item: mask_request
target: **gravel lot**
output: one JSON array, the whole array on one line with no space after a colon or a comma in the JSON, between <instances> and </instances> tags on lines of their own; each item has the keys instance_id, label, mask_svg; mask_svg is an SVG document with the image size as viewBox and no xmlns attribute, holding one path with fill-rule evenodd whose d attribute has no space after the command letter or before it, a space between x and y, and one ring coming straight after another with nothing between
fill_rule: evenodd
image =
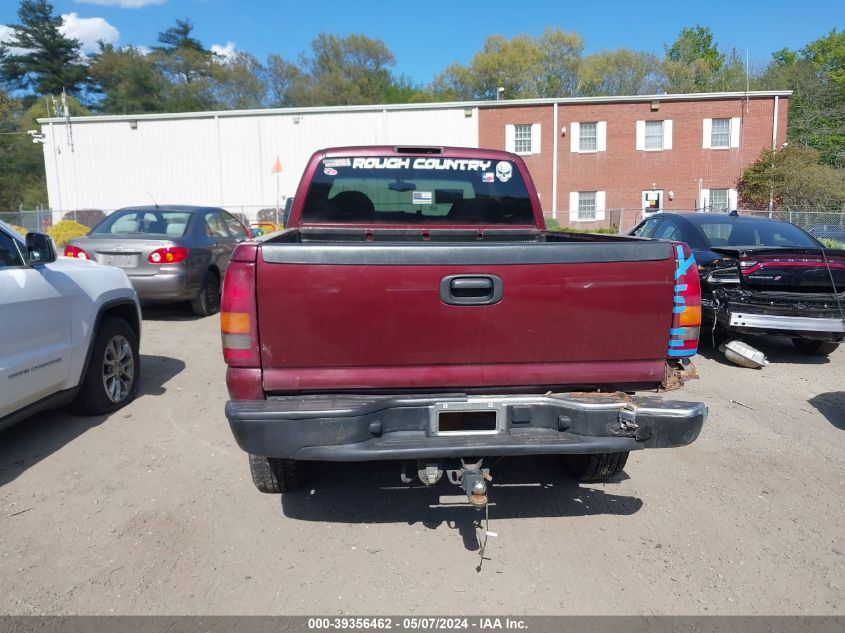
<instances>
[{"instance_id":1,"label":"gravel lot","mask_svg":"<svg viewBox=\"0 0 845 633\"><path fill-rule=\"evenodd\" d=\"M435 489L400 484L397 464L328 465L313 473L306 489L283 498L258 494L249 477L246 457L234 443L222 411L226 396L216 317L196 320L176 307L146 312L144 321L141 395L133 404L109 417L90 419L59 412L42 415L0 435L0 612L16 614L444 614L467 613L500 614L845 614L842 598L845 581L845 348L825 360L800 357L785 342L761 344L773 364L759 371L730 366L708 348L696 361L702 379L689 384L676 397L706 401L712 414L699 440L689 448L633 453L619 482L581 487L563 477L554 458L504 460L495 466L490 529L498 532L478 573L477 512L459 504L458 489L444 483Z\"/></svg>"}]
</instances>

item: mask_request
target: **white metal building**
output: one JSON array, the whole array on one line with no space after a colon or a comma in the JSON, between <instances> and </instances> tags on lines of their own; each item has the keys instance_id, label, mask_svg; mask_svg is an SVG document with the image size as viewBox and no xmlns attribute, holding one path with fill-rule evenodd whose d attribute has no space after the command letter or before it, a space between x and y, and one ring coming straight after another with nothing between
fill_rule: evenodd
<instances>
[{"instance_id":1,"label":"white metal building","mask_svg":"<svg viewBox=\"0 0 845 633\"><path fill-rule=\"evenodd\" d=\"M478 146L478 108L473 104L454 103L208 112L197 113L102 116L41 119L50 208L60 211L94 208L108 211L125 206L152 203L212 205L246 213L251 219L260 208L273 207L293 194L308 158L315 150L330 146L391 144ZM273 172L277 157L283 169L277 176Z\"/></svg>"},{"instance_id":2,"label":"white metal building","mask_svg":"<svg viewBox=\"0 0 845 633\"><path fill-rule=\"evenodd\" d=\"M506 149L522 155L535 183L545 212L555 219L586 226L631 225L641 214L657 210L689 211L717 207L736 207L737 184L744 168L754 162L764 149L776 149L786 137L789 91L614 96L259 110L40 119L50 205L56 221L61 212L92 208L107 211L136 204L196 204L220 206L254 219L259 209L281 206L294 192L308 157L319 148L349 145L442 145ZM277 159L283 170L274 174Z\"/></svg>"}]
</instances>

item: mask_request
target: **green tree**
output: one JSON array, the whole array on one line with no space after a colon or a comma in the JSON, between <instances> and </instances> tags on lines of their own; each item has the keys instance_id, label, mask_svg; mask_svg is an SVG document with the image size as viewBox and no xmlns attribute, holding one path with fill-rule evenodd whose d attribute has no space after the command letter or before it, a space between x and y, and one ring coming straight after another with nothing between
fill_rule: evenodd
<instances>
[{"instance_id":1,"label":"green tree","mask_svg":"<svg viewBox=\"0 0 845 633\"><path fill-rule=\"evenodd\" d=\"M834 30L829 34L810 43L799 51L784 49L775 52L769 65L762 77L756 83L757 87L772 89L791 89L793 93L789 106L788 138L790 143L807 145L818 150L823 162L831 166L845 167L845 33Z\"/></svg>"},{"instance_id":2,"label":"green tree","mask_svg":"<svg viewBox=\"0 0 845 633\"><path fill-rule=\"evenodd\" d=\"M712 74L716 72L724 65L725 58L715 43L713 34L709 27L696 26L682 29L678 37L673 44L666 49L666 57L669 61L689 65L701 60Z\"/></svg>"},{"instance_id":3,"label":"green tree","mask_svg":"<svg viewBox=\"0 0 845 633\"><path fill-rule=\"evenodd\" d=\"M4 91L0 89L0 162L3 167L0 171L0 210L14 210L20 207L33 208L37 205L47 205L47 197L43 150L43 145L34 142L31 136L27 134L27 130L41 130L36 119L48 116L47 106L44 100L37 100L26 110L22 100L12 98ZM89 114L74 97L68 97L68 109L72 115Z\"/></svg>"},{"instance_id":4,"label":"green tree","mask_svg":"<svg viewBox=\"0 0 845 633\"><path fill-rule=\"evenodd\" d=\"M499 86L504 89L504 97L509 99L539 97L571 96L577 92L578 74L584 42L576 33L569 33L556 29L546 29L541 36L518 35L508 39L500 35L493 35L486 38L481 50L474 55L468 67L454 62L433 81L433 91L448 98L469 99L496 99Z\"/></svg>"},{"instance_id":5,"label":"green tree","mask_svg":"<svg viewBox=\"0 0 845 633\"><path fill-rule=\"evenodd\" d=\"M78 92L86 78L86 68L80 60L80 44L78 40L64 36L59 29L62 23L61 17L53 15L53 6L46 0L22 0L18 12L19 23L11 25L13 37L4 44L0 44L0 74L9 87L14 90L32 91L37 95L59 94L63 89L72 94Z\"/></svg>"},{"instance_id":6,"label":"green tree","mask_svg":"<svg viewBox=\"0 0 845 633\"><path fill-rule=\"evenodd\" d=\"M151 57L167 80L164 103L166 110L178 112L214 109L216 104L214 94L215 55L209 50L205 48L200 41L191 36L193 25L190 20L176 20L176 25L160 33L158 37L159 46L154 47Z\"/></svg>"},{"instance_id":7,"label":"green tree","mask_svg":"<svg viewBox=\"0 0 845 633\"><path fill-rule=\"evenodd\" d=\"M268 99L268 84L266 78L267 72L263 65L253 56L241 51L237 51L229 58L218 58L214 69L215 95L216 106L227 109L248 109L266 107Z\"/></svg>"},{"instance_id":8,"label":"green tree","mask_svg":"<svg viewBox=\"0 0 845 633\"><path fill-rule=\"evenodd\" d=\"M112 44L101 42L97 53L92 55L89 70L91 91L102 95L93 106L104 113L137 113L160 112L165 109L166 80L153 60L136 47L115 48Z\"/></svg>"},{"instance_id":9,"label":"green tree","mask_svg":"<svg viewBox=\"0 0 845 633\"><path fill-rule=\"evenodd\" d=\"M663 82L663 76L660 72L660 61L655 55L622 48L588 55L584 58L579 73L580 93L587 96L604 95L626 95L653 94L659 91Z\"/></svg>"},{"instance_id":10,"label":"green tree","mask_svg":"<svg viewBox=\"0 0 845 633\"><path fill-rule=\"evenodd\" d=\"M582 57L584 46L584 40L575 32L565 32L556 28L547 28L539 38L537 44L541 52L541 69L538 85L538 91L542 97L561 97L574 96L579 90L579 72L582 62Z\"/></svg>"},{"instance_id":11,"label":"green tree","mask_svg":"<svg viewBox=\"0 0 845 633\"><path fill-rule=\"evenodd\" d=\"M384 103L395 86L395 79L390 68L395 65L395 57L382 41L353 33L345 38L321 32L311 43L310 51L300 54L298 65L293 65L277 56L270 59L270 85L273 101L282 105L303 106L364 104Z\"/></svg>"},{"instance_id":12,"label":"green tree","mask_svg":"<svg viewBox=\"0 0 845 633\"><path fill-rule=\"evenodd\" d=\"M845 170L837 169L823 163L819 152L809 147L797 145L791 145L778 151L765 150L758 160L743 172L739 185L739 194L744 204L761 208L767 207L771 198L778 207L787 210L804 210L842 208L845 203Z\"/></svg>"},{"instance_id":13,"label":"green tree","mask_svg":"<svg viewBox=\"0 0 845 633\"><path fill-rule=\"evenodd\" d=\"M746 78L745 67L735 49L727 54L720 51L710 28L698 25L682 29L674 43L666 47L662 71L665 77L665 88L668 93L686 93L716 91L744 90Z\"/></svg>"}]
</instances>

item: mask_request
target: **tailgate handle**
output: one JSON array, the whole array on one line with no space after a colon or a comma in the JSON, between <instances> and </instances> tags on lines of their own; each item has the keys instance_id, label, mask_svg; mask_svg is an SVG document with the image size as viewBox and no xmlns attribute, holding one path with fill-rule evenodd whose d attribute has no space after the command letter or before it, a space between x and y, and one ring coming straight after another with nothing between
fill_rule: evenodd
<instances>
[{"instance_id":1,"label":"tailgate handle","mask_svg":"<svg viewBox=\"0 0 845 633\"><path fill-rule=\"evenodd\" d=\"M440 290L440 297L443 302L450 305L486 305L498 303L502 297L502 279L495 275L451 275L441 279Z\"/></svg>"}]
</instances>

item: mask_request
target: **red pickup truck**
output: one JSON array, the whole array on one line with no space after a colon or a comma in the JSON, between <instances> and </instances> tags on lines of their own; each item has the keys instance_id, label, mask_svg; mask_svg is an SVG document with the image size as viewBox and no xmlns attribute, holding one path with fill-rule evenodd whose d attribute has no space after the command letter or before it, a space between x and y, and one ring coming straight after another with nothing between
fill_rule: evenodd
<instances>
[{"instance_id":1,"label":"red pickup truck","mask_svg":"<svg viewBox=\"0 0 845 633\"><path fill-rule=\"evenodd\" d=\"M326 461L401 460L403 481L410 472L429 485L446 475L478 506L486 503L489 457L559 453L567 470L582 480L600 481L620 472L631 450L689 445L698 436L708 411L702 403L662 400L655 392L681 383L697 346L701 314L698 272L688 248L682 243L613 236L547 232L537 193L522 158L507 152L477 149L417 147L348 147L317 151L310 159L296 193L286 230L238 245L226 272L220 321L229 395L226 414L238 445L248 453L254 482L261 492L285 492L301 484L304 463Z\"/></svg>"}]
</instances>

